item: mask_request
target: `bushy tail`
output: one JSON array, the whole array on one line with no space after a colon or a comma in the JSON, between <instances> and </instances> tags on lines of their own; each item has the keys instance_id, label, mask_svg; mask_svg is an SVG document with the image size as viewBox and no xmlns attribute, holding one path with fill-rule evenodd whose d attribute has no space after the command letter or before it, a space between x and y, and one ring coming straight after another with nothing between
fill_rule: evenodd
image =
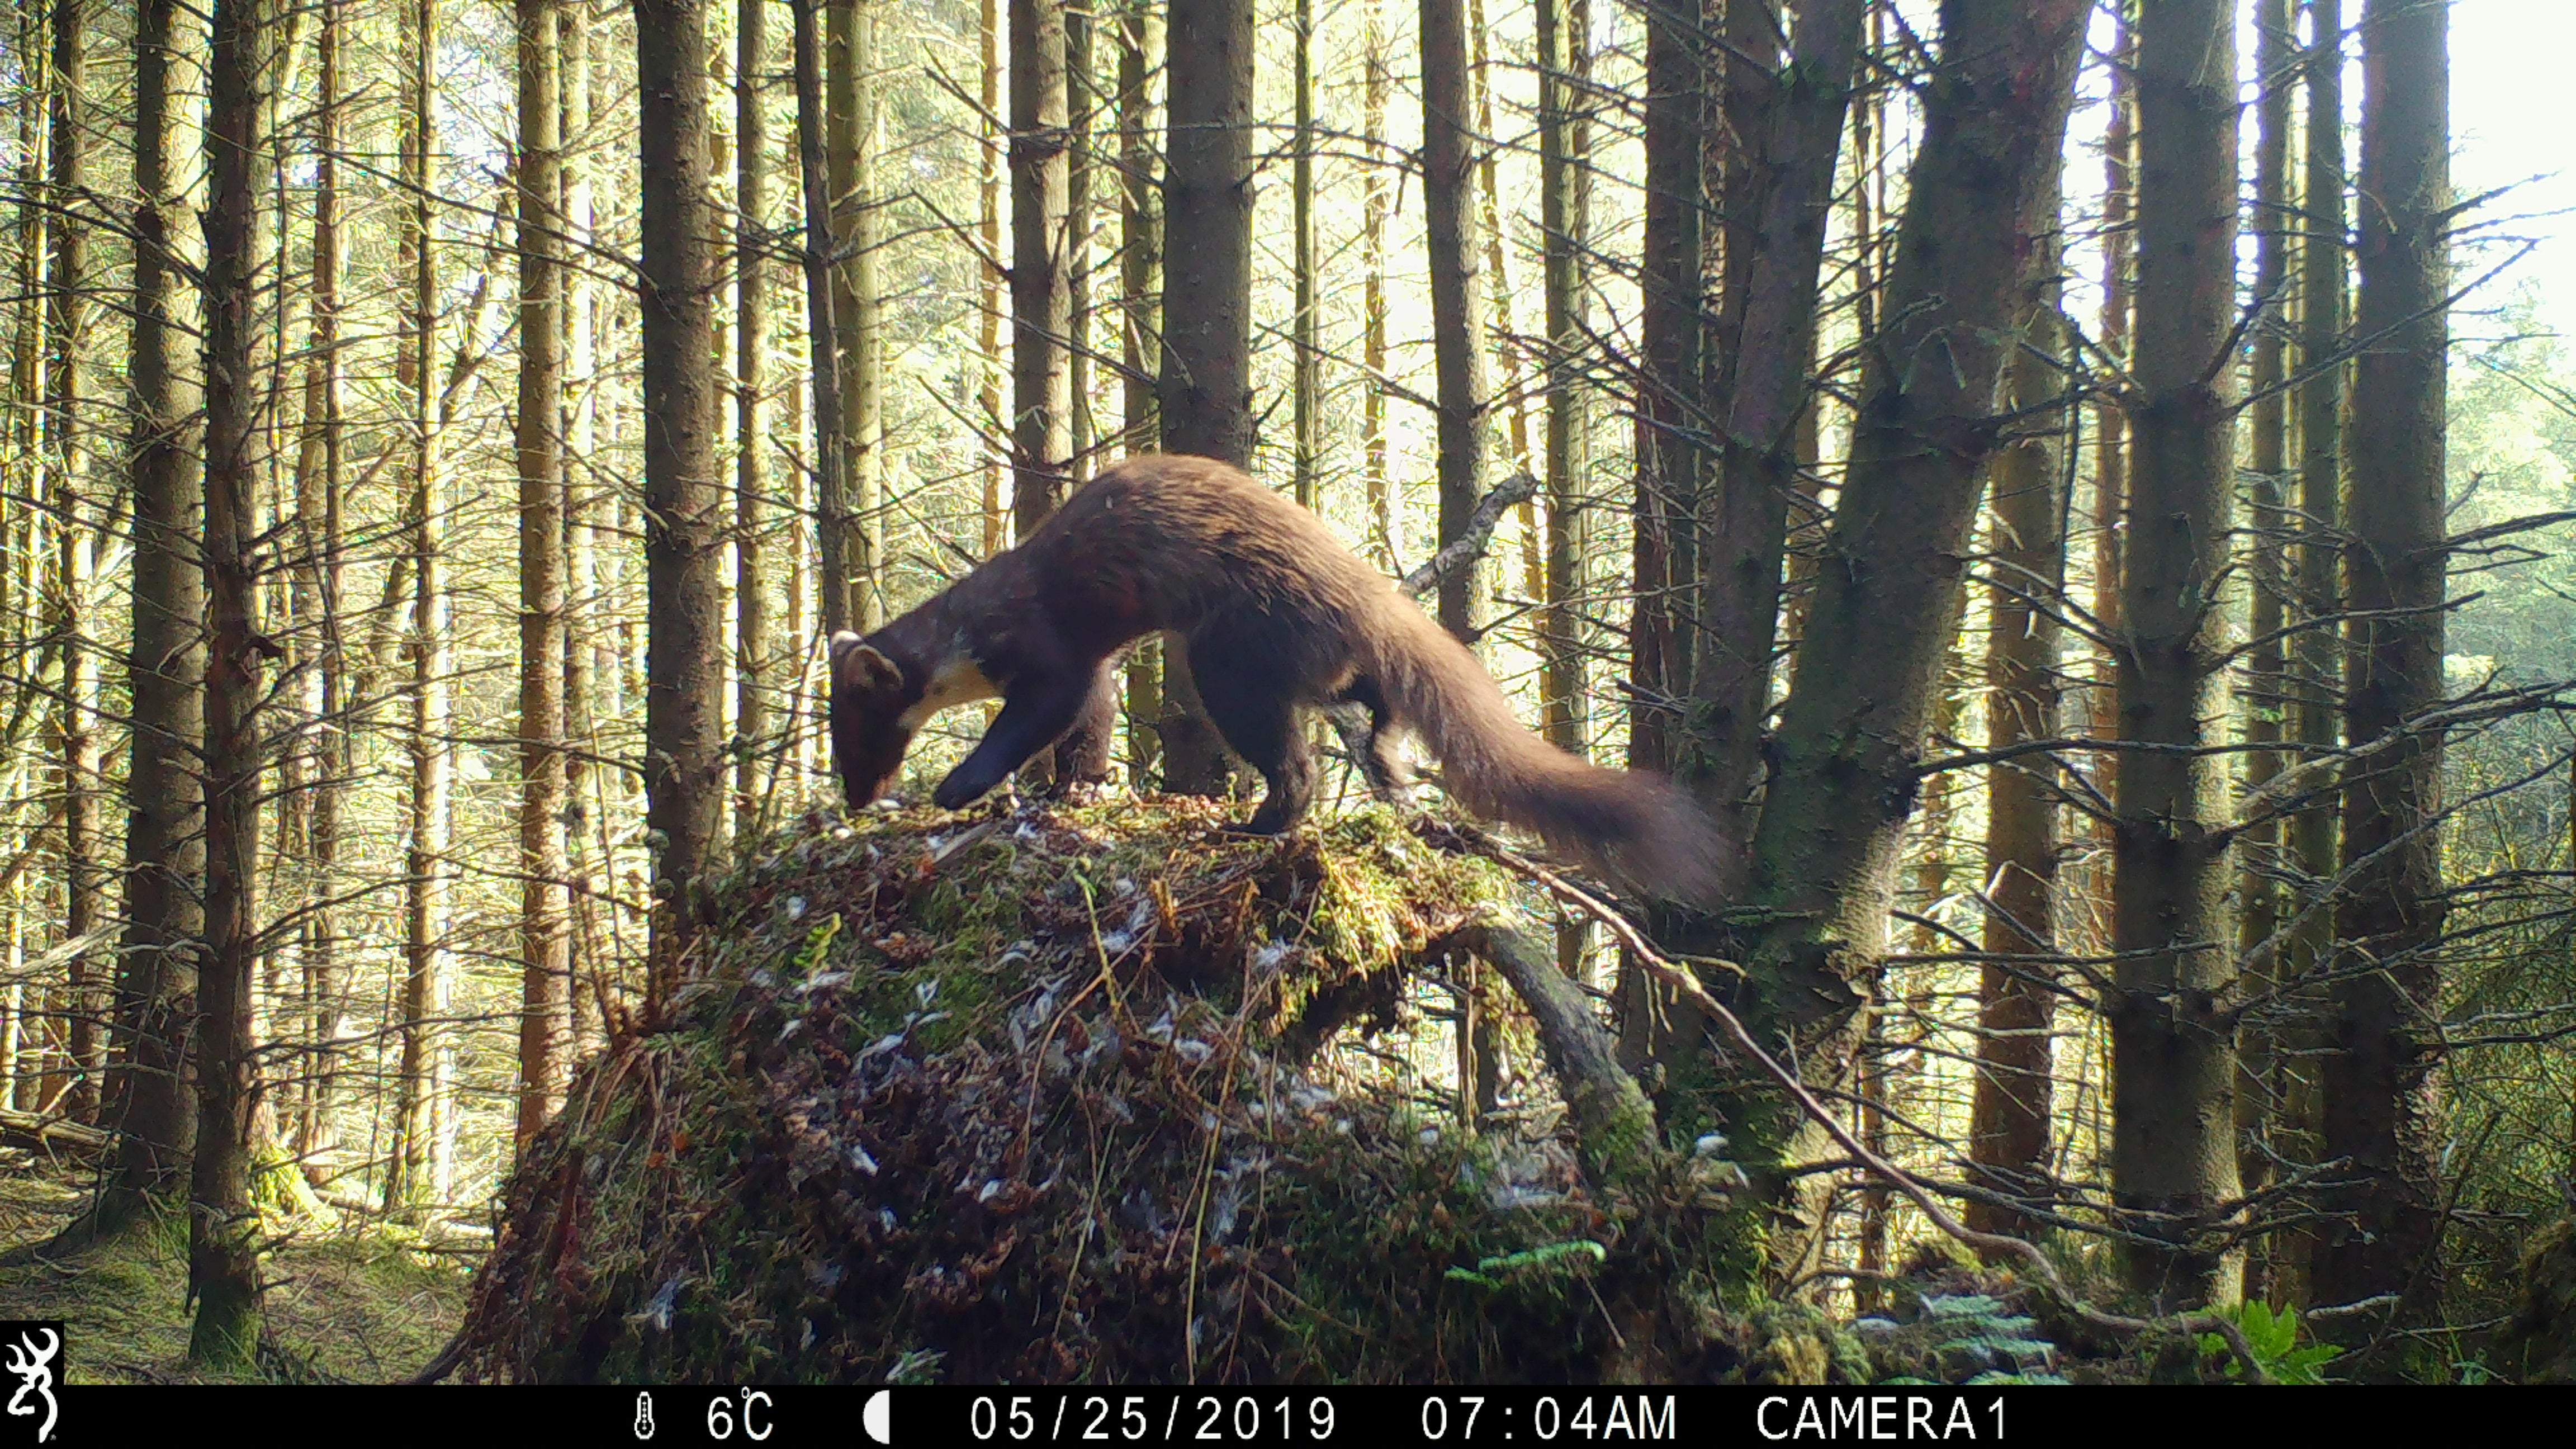
<instances>
[{"instance_id":1,"label":"bushy tail","mask_svg":"<svg viewBox=\"0 0 2576 1449\"><path fill-rule=\"evenodd\" d=\"M1671 900L1714 907L1724 846L1709 820L1683 792L1658 776L1597 767L1547 743L1522 726L1505 696L1472 653L1414 604L1391 592L1373 626L1356 632L1367 641L1363 665L1374 675L1395 715L1420 735L1440 763L1443 782L1452 795L1478 816L1528 827L1554 847L1633 887Z\"/></svg>"}]
</instances>

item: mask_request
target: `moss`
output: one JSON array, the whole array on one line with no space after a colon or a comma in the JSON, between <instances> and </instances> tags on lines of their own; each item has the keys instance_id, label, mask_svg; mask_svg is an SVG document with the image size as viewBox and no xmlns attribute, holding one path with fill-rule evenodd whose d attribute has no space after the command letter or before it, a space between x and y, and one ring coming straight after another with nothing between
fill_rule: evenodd
<instances>
[{"instance_id":1,"label":"moss","mask_svg":"<svg viewBox=\"0 0 2576 1449\"><path fill-rule=\"evenodd\" d=\"M715 980L684 993L678 1020L589 1064L503 1194L498 1246L464 1326L465 1374L492 1379L1378 1380L1566 1380L1598 1376L1612 1342L1601 1287L1641 1274L1668 1278L1665 1240L1586 1197L1568 1145L1546 1129L1471 1136L1417 1094L1405 976L1429 939L1513 888L1490 864L1439 852L1391 813L1374 809L1276 841L1216 835L1217 803L1125 803L984 818L872 811L854 826L817 818L764 843L713 893ZM1325 1051L1310 1075L1295 1068L1351 1024L1387 1031L1383 1061Z\"/></svg>"}]
</instances>

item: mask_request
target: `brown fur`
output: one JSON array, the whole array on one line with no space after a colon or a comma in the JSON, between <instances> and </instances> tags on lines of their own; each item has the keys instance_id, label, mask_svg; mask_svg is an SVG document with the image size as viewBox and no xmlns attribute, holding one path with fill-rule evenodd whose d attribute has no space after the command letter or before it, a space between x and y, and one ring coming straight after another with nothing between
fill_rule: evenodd
<instances>
[{"instance_id":1,"label":"brown fur","mask_svg":"<svg viewBox=\"0 0 2576 1449\"><path fill-rule=\"evenodd\" d=\"M1530 734L1473 655L1304 509L1214 459L1140 456L1100 475L1023 542L864 640L846 633L833 640L832 726L838 767L854 807L883 793L920 723L937 707L1000 693L1005 706L977 748L937 789L936 802L952 809L986 793L1031 755L1064 737L1074 776L1104 771L1120 654L1140 636L1167 631L1183 641L1198 690L1225 741L1266 777L1270 791L1246 828L1269 834L1295 824L1310 804L1314 770L1297 709L1347 703L1368 708L1373 736L1363 764L1382 790L1402 781L1392 737L1397 724L1415 731L1441 763L1443 785L1471 812L1534 829L1552 845L1636 886L1673 898L1706 902L1716 880L1719 844L1702 814L1663 779L1592 766Z\"/></svg>"}]
</instances>

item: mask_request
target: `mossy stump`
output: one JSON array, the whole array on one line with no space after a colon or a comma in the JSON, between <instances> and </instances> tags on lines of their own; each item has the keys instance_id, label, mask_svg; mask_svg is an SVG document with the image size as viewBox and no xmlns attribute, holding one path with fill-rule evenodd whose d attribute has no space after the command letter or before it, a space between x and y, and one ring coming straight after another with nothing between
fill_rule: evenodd
<instances>
[{"instance_id":1,"label":"mossy stump","mask_svg":"<svg viewBox=\"0 0 2576 1449\"><path fill-rule=\"evenodd\" d=\"M1509 878L1487 862L1442 851L1382 809L1271 841L1224 836L1214 802L1121 802L984 817L871 811L854 826L818 817L760 844L737 874L713 883L705 968L659 1029L625 1036L586 1067L496 1204L496 1250L479 1279L453 1357L465 1378L524 1381L1583 1381L1622 1361L1603 1299L1668 1266L1633 1206L1588 1195L1534 1050L1521 1113L1469 1134L1422 1065L1434 941L1509 899Z\"/></svg>"}]
</instances>

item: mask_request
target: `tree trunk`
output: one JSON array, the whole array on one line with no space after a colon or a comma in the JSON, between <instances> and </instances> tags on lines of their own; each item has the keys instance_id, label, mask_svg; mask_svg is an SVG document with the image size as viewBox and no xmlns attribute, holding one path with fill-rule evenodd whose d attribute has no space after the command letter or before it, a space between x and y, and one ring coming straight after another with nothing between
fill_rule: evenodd
<instances>
[{"instance_id":1,"label":"tree trunk","mask_svg":"<svg viewBox=\"0 0 2576 1449\"><path fill-rule=\"evenodd\" d=\"M734 773L734 835L740 842L754 839L768 819L760 766L779 744L771 739L770 696L783 683L772 639L762 553L770 516L765 391L769 340L768 251L770 145L762 87L769 60L766 0L744 0L738 9L735 111L737 151L735 442L736 755Z\"/></svg>"},{"instance_id":2,"label":"tree trunk","mask_svg":"<svg viewBox=\"0 0 2576 1449\"><path fill-rule=\"evenodd\" d=\"M2049 967L2036 961L2058 950L2055 915L2059 850L2056 805L2061 791L2048 755L2029 755L1990 768L1982 950L1998 958L1981 967L1976 1075L1971 1106L1970 1159L1976 1180L1999 1192L2039 1199L2048 1191L2055 999ZM2066 349L2061 317L2063 232L2052 224L2036 247L2009 375L2014 409L2024 414L2023 434L1996 456L1989 487L1993 517L1991 620L1986 662L1988 745L1997 751L2056 737L2060 729L2059 614L2065 581L2069 430L2075 418L2058 362ZM1964 1216L1979 1231L2031 1237L2040 1227L2022 1214L1972 1199ZM2056 196L2042 210L2054 219Z\"/></svg>"},{"instance_id":3,"label":"tree trunk","mask_svg":"<svg viewBox=\"0 0 2576 1449\"><path fill-rule=\"evenodd\" d=\"M88 134L92 129L85 58L86 0L51 0L51 46L48 243L50 254L46 441L50 455L56 535L55 599L52 626L61 671L55 702L57 755L62 773L63 940L86 937L104 924L105 884L96 663L88 646L88 598L95 555L93 539L81 516L86 468L81 367L90 329L89 209ZM64 1042L69 1076L59 1109L83 1123L97 1120L107 1044L99 957L84 950L66 962Z\"/></svg>"},{"instance_id":4,"label":"tree trunk","mask_svg":"<svg viewBox=\"0 0 2576 1449\"><path fill-rule=\"evenodd\" d=\"M316 173L312 242L311 334L297 472L297 510L304 563L298 574L298 620L319 622L305 687L309 717L333 723L310 748L313 779L305 824L309 876L304 908L302 1004L312 1047L306 1058L294 1144L309 1168L334 1144L329 1108L344 1027L345 967L341 958L340 915L335 903L343 816L356 758L349 721L349 659L344 643L344 429L340 360L343 252L338 153L342 144L346 7L340 0L323 5L317 58Z\"/></svg>"},{"instance_id":5,"label":"tree trunk","mask_svg":"<svg viewBox=\"0 0 2576 1449\"><path fill-rule=\"evenodd\" d=\"M1120 272L1123 452L1129 456L1155 450L1159 433L1154 380L1150 365L1159 343L1158 285L1160 245L1150 83L1160 30L1152 0L1124 0L1118 11L1118 119L1121 186ZM1160 720L1163 713L1160 643L1148 640L1130 653L1125 669L1125 704L1128 721L1128 776L1131 787L1142 791L1160 773Z\"/></svg>"},{"instance_id":6,"label":"tree trunk","mask_svg":"<svg viewBox=\"0 0 2576 1449\"><path fill-rule=\"evenodd\" d=\"M720 558L724 528L714 454L716 405L710 296L712 214L705 195L708 168L704 0L636 0L643 189L641 288L648 626L645 755L648 830L658 846L653 871L652 1002L665 1008L684 978L684 962L699 922L695 896L716 842L722 814Z\"/></svg>"},{"instance_id":7,"label":"tree trunk","mask_svg":"<svg viewBox=\"0 0 2576 1449\"><path fill-rule=\"evenodd\" d=\"M1067 488L1071 456L1069 174L1065 12L1060 0L1010 0L1010 144L1012 242L1013 514L1016 538L1027 539L1061 501Z\"/></svg>"},{"instance_id":8,"label":"tree trunk","mask_svg":"<svg viewBox=\"0 0 2576 1449\"><path fill-rule=\"evenodd\" d=\"M1954 5L1926 102L1881 328L1865 356L1850 462L1775 746L1775 764L1757 834L1742 923L1740 1011L1757 1034L1790 1046L1809 1083L1848 1091L1867 1001L1866 980L1882 950L1895 864L1917 783L1916 767L1955 624L1986 455L1996 446L2008 340L2060 150L2087 5L2080 0ZM1811 1177L1780 1174L1819 1145L1801 1117L1760 1082L1730 1079L1712 1101L1767 1203L1814 1212Z\"/></svg>"},{"instance_id":9,"label":"tree trunk","mask_svg":"<svg viewBox=\"0 0 2576 1449\"><path fill-rule=\"evenodd\" d=\"M2226 644L2221 596L2233 503L2233 426L2227 358L2235 296L2237 127L2233 6L2224 0L2178 0L2144 9L2138 31L2139 151L2135 449L2115 675L2122 742L2156 747L2123 754L2116 779L2113 905L2114 992L2109 1003L2115 1119L2110 1157L2114 1199L2138 1235L2125 1249L2131 1286L2162 1301L2232 1303L2241 1289L2241 1254L2199 1246L2222 1206L2238 1196L2233 1121L2233 1025L2222 1004L2234 973L2228 928L2223 759L2207 752Z\"/></svg>"},{"instance_id":10,"label":"tree trunk","mask_svg":"<svg viewBox=\"0 0 2576 1449\"><path fill-rule=\"evenodd\" d=\"M1424 147L1425 244L1429 262L1437 404L1439 542L1444 546L1462 536L1479 496L1490 444L1485 412L1487 403L1483 303L1473 225L1476 142L1469 129L1466 23L1462 0L1422 0L1420 9ZM1473 562L1444 576L1438 587L1437 618L1462 640L1475 637L1477 604L1484 590L1482 569Z\"/></svg>"},{"instance_id":11,"label":"tree trunk","mask_svg":"<svg viewBox=\"0 0 2576 1449\"><path fill-rule=\"evenodd\" d=\"M424 1202L432 1183L436 1142L438 1026L445 989L446 846L449 820L448 669L450 634L444 575L445 509L439 467L440 398L436 370L439 299L430 190L436 183L435 57L437 52L437 0L412 0L405 10L407 36L402 176L407 207L400 255L409 285L397 379L409 398L413 607L408 648L411 663L405 977L400 1013L400 1071L385 1184L388 1211Z\"/></svg>"},{"instance_id":12,"label":"tree trunk","mask_svg":"<svg viewBox=\"0 0 2576 1449\"><path fill-rule=\"evenodd\" d=\"M2311 370L2300 389L2300 538L2296 599L2304 628L2296 642L2294 727L2304 755L2323 755L2340 741L2342 682L2338 629L2342 502L2342 422L2347 364L2323 362L2342 348L2348 308L2347 210L2342 92L2343 45L2342 0L2309 0L2312 42L2303 62L2308 94L2301 210L2301 356ZM2336 913L2320 888L2335 875L2340 813L2337 791L2316 790L2288 822L2291 860L2303 883L2281 976L2290 987L2284 1003L2299 1050L2282 1060L2282 1096L2276 1134L2291 1161L2318 1161L2319 1089L2316 975L2331 958ZM2286 1241L2272 1244L2278 1302L2306 1303L2318 1233L2305 1225Z\"/></svg>"},{"instance_id":13,"label":"tree trunk","mask_svg":"<svg viewBox=\"0 0 2576 1449\"><path fill-rule=\"evenodd\" d=\"M1769 711L1790 500L1797 488L1797 420L1809 407L1809 371L1835 167L1863 36L1864 0L1822 0L1802 11L1786 70L1776 74L1747 52L1731 59L1728 91L1747 140L1725 207L1740 220L1728 230L1732 333L1718 340L1726 361L1710 409L1725 427L1718 465L1701 495L1698 633L1687 739L1674 762L1730 837L1750 838L1762 772L1763 723Z\"/></svg>"},{"instance_id":14,"label":"tree trunk","mask_svg":"<svg viewBox=\"0 0 2576 1449\"><path fill-rule=\"evenodd\" d=\"M144 0L137 13L133 176L137 196L132 358L133 606L129 683L133 714L127 786L125 930L115 1018L120 1039L106 1118L122 1126L116 1175L99 1214L107 1222L176 1187L195 1137L189 1056L198 974L204 839L197 753L205 737L203 633L207 593L195 541L202 523L201 420L196 348L183 340L195 329L194 289L184 284L200 155L189 85L206 35L196 12L174 0Z\"/></svg>"},{"instance_id":15,"label":"tree trunk","mask_svg":"<svg viewBox=\"0 0 2576 1449\"><path fill-rule=\"evenodd\" d=\"M1736 355L1719 377L1725 445L1699 497L1699 635L1688 725L1660 724L1669 764L1691 785L1727 837L1741 843L1754 835L1777 636L1789 503L1798 478L1798 417L1806 410L1823 252L1844 122L1863 37L1864 0L1828 0L1801 16L1787 71L1779 76L1742 54L1732 64L1737 90L1760 93L1733 108L1751 130L1729 207L1742 213L1730 334L1701 326L1697 336ZM1705 1023L1691 1003L1665 992L1653 1011L1635 1013L1653 1029L1632 1028L1631 1048L1675 1064L1696 1058ZM1710 938L1701 944L1716 950L1715 922L1673 922L1669 931ZM1720 886L1729 898L1744 887L1740 866Z\"/></svg>"},{"instance_id":16,"label":"tree trunk","mask_svg":"<svg viewBox=\"0 0 2576 1449\"><path fill-rule=\"evenodd\" d=\"M2345 670L2346 739L2356 747L2395 741L2344 771L2342 862L2346 894L2336 909L2337 961L2323 1070L2323 1153L2348 1163L2316 1265L2315 1296L2330 1304L2401 1293L2397 1315L2428 1322L2439 1306L2440 1130L2433 1077L2441 1034L2440 976L2432 952L2442 933L2441 732L2417 722L2443 700L2449 175L2447 7L2364 0L2362 142L2355 335L2366 340L2353 378L2350 519L2343 565L2351 634Z\"/></svg>"},{"instance_id":17,"label":"tree trunk","mask_svg":"<svg viewBox=\"0 0 2576 1449\"><path fill-rule=\"evenodd\" d=\"M520 347L517 432L519 493L522 948L523 970L516 1141L522 1147L560 1106L568 1067L570 985L568 905L563 825L566 791L564 756L565 588L561 543L564 464L561 435L566 245L562 212L561 55L555 13L559 0L518 0L518 215Z\"/></svg>"},{"instance_id":18,"label":"tree trunk","mask_svg":"<svg viewBox=\"0 0 2576 1449\"><path fill-rule=\"evenodd\" d=\"M791 0L801 189L805 238L801 259L808 307L809 359L819 565L822 600L820 626L827 636L853 627L848 546L847 452L842 443L841 324L834 267L834 224L826 151L825 74L815 8L822 0Z\"/></svg>"},{"instance_id":19,"label":"tree trunk","mask_svg":"<svg viewBox=\"0 0 2576 1449\"><path fill-rule=\"evenodd\" d=\"M1252 111L1255 61L1254 8L1249 0L1206 0L1178 8L1169 18L1163 323L1158 409L1165 452L1206 456L1249 468L1253 425L1251 375ZM1166 789L1184 793L1223 793L1230 774L1223 745L1199 708L1185 659L1175 652L1166 658L1162 741Z\"/></svg>"},{"instance_id":20,"label":"tree trunk","mask_svg":"<svg viewBox=\"0 0 2576 1449\"><path fill-rule=\"evenodd\" d=\"M2100 318L2097 330L2104 356L2116 366L2129 363L2133 313L2136 175L2136 45L2130 0L2113 0L2115 34L2108 60L2108 110L2104 146L2105 168ZM2096 408L2093 573L2093 608L2098 627L2107 639L2119 631L2124 542L2121 521L2128 494L2128 416L2122 399L2105 392ZM2097 739L2115 739L2119 732L2113 690L2104 682L2090 691L2088 732ZM2091 777L2096 793L2106 801L2113 794L2118 758L2106 752L2095 756ZM2100 672L2105 681L2117 666L2106 654Z\"/></svg>"},{"instance_id":21,"label":"tree trunk","mask_svg":"<svg viewBox=\"0 0 2576 1449\"><path fill-rule=\"evenodd\" d=\"M2288 360L2289 133L2295 100L2294 21L2290 0L2257 0L2256 73L2261 87L2252 222L2258 244L2253 303L2262 310L2252 329L2248 361L2251 528L2247 633L2251 642L2237 704L2246 743L2261 747L2283 739L2286 651L2282 633L2289 590L2281 542L2290 520L2286 510L2288 397L2282 389ZM2281 922L2279 879L2282 829L2276 816L2248 821L2237 850L2237 954L2251 994L2265 993L2280 980L2273 937ZM2240 1184L2249 1195L2272 1181L2269 1124L2278 1087L2277 1044L2267 1019L2240 1022L2235 1111ZM2273 749L2255 747L2246 757L2244 787L2257 792L2279 774L2284 757Z\"/></svg>"},{"instance_id":22,"label":"tree trunk","mask_svg":"<svg viewBox=\"0 0 2576 1449\"><path fill-rule=\"evenodd\" d=\"M987 433L983 441L983 555L987 558L1011 545L1009 515L1001 486L1011 434L1004 417L1001 384L1001 330L1003 322L1003 198L1006 155L1003 139L996 133L1003 120L1002 86L1005 45L1002 0L982 0L980 11L979 180L979 374L977 423Z\"/></svg>"},{"instance_id":23,"label":"tree trunk","mask_svg":"<svg viewBox=\"0 0 2576 1449\"><path fill-rule=\"evenodd\" d=\"M1688 540L1680 538L1694 505L1700 460L1683 408L1697 391L1702 340L1699 319L1703 238L1704 77L1697 9L1652 8L1646 14L1644 129L1644 231L1640 261L1639 376L1634 408L1636 420L1629 684L1629 768L1662 771L1670 766L1670 739L1688 671L1676 625L1677 590L1687 577Z\"/></svg>"},{"instance_id":24,"label":"tree trunk","mask_svg":"<svg viewBox=\"0 0 2576 1449\"><path fill-rule=\"evenodd\" d=\"M1294 115L1292 182L1294 256L1292 336L1293 496L1302 507L1318 507L1322 445L1320 337L1319 333L1315 175L1316 132L1314 39L1317 23L1312 0L1296 0L1292 26L1294 32L1293 67Z\"/></svg>"},{"instance_id":25,"label":"tree trunk","mask_svg":"<svg viewBox=\"0 0 2576 1449\"><path fill-rule=\"evenodd\" d=\"M1390 479L1385 387L1387 361L1386 229L1394 200L1386 173L1387 110L1393 90L1384 0L1368 0L1364 56L1362 152L1365 157L1362 242L1363 292L1363 411L1364 477L1368 514L1368 549L1373 561L1390 573L1400 572L1396 503Z\"/></svg>"},{"instance_id":26,"label":"tree trunk","mask_svg":"<svg viewBox=\"0 0 2576 1449\"><path fill-rule=\"evenodd\" d=\"M1590 0L1538 0L1542 238L1546 378L1545 489L1547 496L1546 611L1541 629L1541 690L1546 738L1577 756L1588 754L1590 727L1583 619L1579 602L1585 593L1591 525L1583 504L1591 466L1589 397L1576 376L1575 362L1585 346L1590 151L1589 100L1582 94L1591 77Z\"/></svg>"},{"instance_id":27,"label":"tree trunk","mask_svg":"<svg viewBox=\"0 0 2576 1449\"><path fill-rule=\"evenodd\" d=\"M199 995L198 1121L191 1179L188 1293L197 1303L188 1352L195 1362L235 1366L250 1363L260 1335L259 1224L251 1196L257 1077L250 1017L258 934L257 874L262 756L257 720L263 659L277 650L257 630L255 558L258 416L256 278L267 253L257 189L268 139L260 133L260 89L268 73L268 18L258 0L219 0L213 11L209 143L212 183L205 219L206 385L204 560L210 630L205 687L206 882L204 963Z\"/></svg>"},{"instance_id":28,"label":"tree trunk","mask_svg":"<svg viewBox=\"0 0 2576 1449\"><path fill-rule=\"evenodd\" d=\"M846 510L837 520L848 626L865 633L882 623L885 616L881 570L882 488L882 350L875 170L881 143L877 31L879 0L831 0L829 46L829 159L834 235L833 300L838 377L843 391L839 445Z\"/></svg>"}]
</instances>

